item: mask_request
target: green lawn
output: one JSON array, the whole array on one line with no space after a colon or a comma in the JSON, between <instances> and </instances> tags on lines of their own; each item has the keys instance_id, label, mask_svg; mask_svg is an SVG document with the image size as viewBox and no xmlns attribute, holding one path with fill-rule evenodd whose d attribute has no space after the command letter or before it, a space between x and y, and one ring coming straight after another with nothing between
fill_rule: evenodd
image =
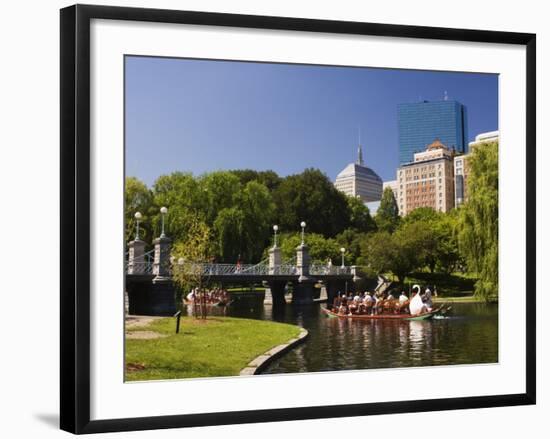
<instances>
[{"instance_id":1,"label":"green lawn","mask_svg":"<svg viewBox=\"0 0 550 439\"><path fill-rule=\"evenodd\" d=\"M191 317L181 318L180 334L175 334L175 318L158 319L146 326L127 328L127 332L146 331L160 334L164 337L152 339L130 339L126 337L126 381L188 378L201 377L236 376L252 359L274 347L298 336L301 329L297 326L273 322L224 317L208 317L206 321Z\"/></svg>"},{"instance_id":2,"label":"green lawn","mask_svg":"<svg viewBox=\"0 0 550 439\"><path fill-rule=\"evenodd\" d=\"M446 296L446 297L437 296L439 297L434 297L432 298L435 303L474 303L483 302L483 300L471 295L467 296L451 297Z\"/></svg>"}]
</instances>

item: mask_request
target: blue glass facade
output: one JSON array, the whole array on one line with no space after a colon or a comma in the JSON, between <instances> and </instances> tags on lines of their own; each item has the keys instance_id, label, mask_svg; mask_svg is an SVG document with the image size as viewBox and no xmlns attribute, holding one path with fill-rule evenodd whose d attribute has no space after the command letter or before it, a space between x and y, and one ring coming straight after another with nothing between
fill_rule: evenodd
<instances>
[{"instance_id":1,"label":"blue glass facade","mask_svg":"<svg viewBox=\"0 0 550 439\"><path fill-rule=\"evenodd\" d=\"M412 162L414 153L424 151L427 145L431 143L437 138L449 148L454 148L459 152L466 153L468 146L467 123L467 114L466 107L457 101L446 100L442 101L424 101L413 103L400 104L398 108L399 150L399 165Z\"/></svg>"}]
</instances>

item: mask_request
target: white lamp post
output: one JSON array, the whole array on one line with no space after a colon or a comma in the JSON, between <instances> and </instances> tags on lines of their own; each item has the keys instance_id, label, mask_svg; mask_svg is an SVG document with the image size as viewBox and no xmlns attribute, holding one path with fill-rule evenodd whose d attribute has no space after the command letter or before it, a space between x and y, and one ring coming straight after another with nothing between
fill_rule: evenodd
<instances>
[{"instance_id":1,"label":"white lamp post","mask_svg":"<svg viewBox=\"0 0 550 439\"><path fill-rule=\"evenodd\" d=\"M274 225L273 227L274 235L274 248L278 247L277 246L277 234L279 227L278 229L278 225Z\"/></svg>"},{"instance_id":2,"label":"white lamp post","mask_svg":"<svg viewBox=\"0 0 550 439\"><path fill-rule=\"evenodd\" d=\"M165 233L165 216L168 211L168 209L164 206L160 208L161 218L161 233L160 237L163 238L166 236Z\"/></svg>"},{"instance_id":3,"label":"white lamp post","mask_svg":"<svg viewBox=\"0 0 550 439\"><path fill-rule=\"evenodd\" d=\"M340 249L342 257L342 263L341 268L345 268L344 257L346 249L344 247L340 248Z\"/></svg>"},{"instance_id":4,"label":"white lamp post","mask_svg":"<svg viewBox=\"0 0 550 439\"><path fill-rule=\"evenodd\" d=\"M142 219L142 215L140 212L136 212L134 216L134 217L136 221L136 235L135 240L139 240L139 230L140 220Z\"/></svg>"},{"instance_id":5,"label":"white lamp post","mask_svg":"<svg viewBox=\"0 0 550 439\"><path fill-rule=\"evenodd\" d=\"M301 237L301 245L303 246L305 242L304 241L304 236L305 232L306 222L302 221L300 224L301 228L302 228Z\"/></svg>"}]
</instances>

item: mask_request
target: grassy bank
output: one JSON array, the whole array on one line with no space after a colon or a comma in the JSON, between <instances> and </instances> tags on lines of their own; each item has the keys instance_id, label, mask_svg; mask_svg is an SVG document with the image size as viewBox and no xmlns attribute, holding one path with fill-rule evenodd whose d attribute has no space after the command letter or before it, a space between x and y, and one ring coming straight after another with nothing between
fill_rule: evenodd
<instances>
[{"instance_id":1,"label":"grassy bank","mask_svg":"<svg viewBox=\"0 0 550 439\"><path fill-rule=\"evenodd\" d=\"M433 301L436 303L481 303L484 301L472 295L467 295L469 296L447 297L443 297L439 296L437 297L433 297Z\"/></svg>"},{"instance_id":2,"label":"grassy bank","mask_svg":"<svg viewBox=\"0 0 550 439\"><path fill-rule=\"evenodd\" d=\"M126 380L131 381L141 380L172 379L202 377L235 376L253 359L273 347L298 336L301 329L297 326L272 322L224 317L209 317L205 320L186 317L181 320L180 334L175 334L175 318L158 319L142 326L126 327Z\"/></svg>"},{"instance_id":3,"label":"grassy bank","mask_svg":"<svg viewBox=\"0 0 550 439\"><path fill-rule=\"evenodd\" d=\"M466 298L473 296L474 285L477 279L469 275L460 273L446 274L442 273L417 272L412 274L406 278L406 284L411 285L418 284L424 287L428 285L432 288L435 286L440 297L462 299L469 300Z\"/></svg>"}]
</instances>

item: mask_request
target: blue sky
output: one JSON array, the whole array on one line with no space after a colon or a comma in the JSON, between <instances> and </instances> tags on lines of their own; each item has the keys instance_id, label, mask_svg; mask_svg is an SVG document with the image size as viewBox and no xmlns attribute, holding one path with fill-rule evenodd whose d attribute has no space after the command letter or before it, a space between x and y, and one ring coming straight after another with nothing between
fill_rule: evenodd
<instances>
[{"instance_id":1,"label":"blue sky","mask_svg":"<svg viewBox=\"0 0 550 439\"><path fill-rule=\"evenodd\" d=\"M341 67L311 66L144 57L126 57L126 175L138 177L150 186L158 176L176 171L189 171L197 174L220 169L240 169L273 170L282 176L300 172L307 167L319 168L333 180L346 164L355 160L360 126L365 163L379 174L384 181L394 179L398 161L397 104L422 100L442 100L446 90L448 97L466 105L468 110L468 135L471 141L479 133L498 129L498 76L493 74L460 73Z\"/></svg>"}]
</instances>

